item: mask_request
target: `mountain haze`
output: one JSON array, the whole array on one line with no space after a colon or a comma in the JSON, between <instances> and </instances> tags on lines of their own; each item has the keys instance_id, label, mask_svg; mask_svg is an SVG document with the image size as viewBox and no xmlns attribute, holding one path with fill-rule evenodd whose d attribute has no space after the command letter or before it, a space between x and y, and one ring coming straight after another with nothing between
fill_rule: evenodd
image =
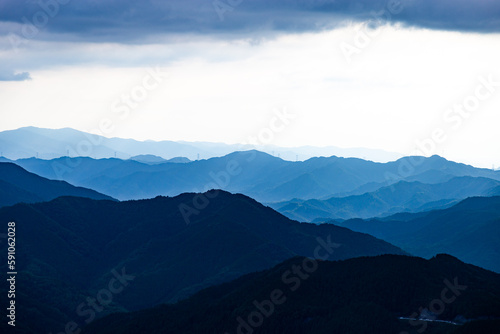
<instances>
[{"instance_id":1,"label":"mountain haze","mask_svg":"<svg viewBox=\"0 0 500 334\"><path fill-rule=\"evenodd\" d=\"M368 218L380 216L387 216L397 212L409 212L428 211L432 209L450 206L468 197L500 195L499 189L500 181L479 177L462 176L464 177L455 177L443 183L427 184L416 181L411 182L403 181L362 194L344 197L335 197L325 200L294 200L287 202L275 203L270 206L290 218L301 221L311 221L318 218L343 219L358 218Z\"/></svg>"},{"instance_id":2,"label":"mountain haze","mask_svg":"<svg viewBox=\"0 0 500 334\"><path fill-rule=\"evenodd\" d=\"M131 139L109 138L68 128L58 129L48 129L32 127L24 127L19 129L0 132L0 154L13 159L21 159L39 156L45 159L52 159L64 156L86 156L98 158L107 158L116 157L127 159L133 156L148 154L159 156L165 159L171 159L176 157L183 156L193 160L224 156L235 151L247 150L255 148L291 161L308 159L315 156L330 156L334 155L348 157L356 157L383 162L395 160L401 157L401 154L377 149L359 148L317 147L307 146L286 148L270 145L231 144L202 142L170 141L139 141Z\"/></svg>"},{"instance_id":3,"label":"mountain haze","mask_svg":"<svg viewBox=\"0 0 500 334\"><path fill-rule=\"evenodd\" d=\"M111 159L71 158L65 157L52 160L30 159L17 160L16 163L29 171L50 179L61 179L79 186L87 187L121 200L151 198L159 195L173 196L186 192L200 192L212 189L221 189L232 192L242 193L264 203L287 201L294 199L307 199L328 198L354 191L370 184L371 191L408 179L418 182L440 183L438 175L442 177L441 183L460 176L480 177L500 180L500 172L460 164L435 156L428 158L409 157L385 164L352 158L314 158L304 161L294 162L286 161L258 151L241 151L221 157L182 163L162 163L152 165L130 160ZM421 164L413 166L407 164L418 159ZM431 182L429 174L434 174ZM411 173L405 170L411 167Z\"/></svg>"},{"instance_id":4,"label":"mountain haze","mask_svg":"<svg viewBox=\"0 0 500 334\"><path fill-rule=\"evenodd\" d=\"M455 205L445 209L426 212L398 214L385 218L368 220L354 219L343 221L334 221L334 223L348 228L352 230L370 234L387 241L402 248L412 254L428 258L438 253L448 253L466 262L500 273L500 206L500 197L473 197L462 201Z\"/></svg>"}]
</instances>

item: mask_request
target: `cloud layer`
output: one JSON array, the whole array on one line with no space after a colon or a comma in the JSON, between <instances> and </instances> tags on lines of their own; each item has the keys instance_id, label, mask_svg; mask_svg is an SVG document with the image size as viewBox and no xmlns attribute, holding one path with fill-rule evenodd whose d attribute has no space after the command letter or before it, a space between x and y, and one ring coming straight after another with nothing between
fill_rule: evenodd
<instances>
[{"instance_id":1,"label":"cloud layer","mask_svg":"<svg viewBox=\"0 0 500 334\"><path fill-rule=\"evenodd\" d=\"M484 32L482 33L500 32L500 2L495 0L328 0L299 0L277 1L251 0L173 0L169 1L153 0L142 1L132 0L47 0L33 1L3 0L0 4L0 33L5 34L13 33L26 38L47 38L52 34L58 34L59 38L69 40L76 38L88 41L109 41L129 43L140 43L159 35L184 33L199 34L231 34L242 35L263 34L275 32L291 32L316 31L331 28L347 22L359 22L371 20L375 17L381 19L385 22L398 23L409 26L443 30Z\"/></svg>"},{"instance_id":2,"label":"cloud layer","mask_svg":"<svg viewBox=\"0 0 500 334\"><path fill-rule=\"evenodd\" d=\"M18 73L8 72L4 72L0 71L0 81L22 81L31 80L31 78L30 73L26 72Z\"/></svg>"}]
</instances>

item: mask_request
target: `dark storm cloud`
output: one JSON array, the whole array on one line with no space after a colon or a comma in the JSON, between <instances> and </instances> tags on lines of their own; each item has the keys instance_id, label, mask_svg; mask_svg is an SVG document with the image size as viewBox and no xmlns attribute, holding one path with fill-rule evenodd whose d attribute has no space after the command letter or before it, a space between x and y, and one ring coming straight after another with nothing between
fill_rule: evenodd
<instances>
[{"instance_id":1,"label":"dark storm cloud","mask_svg":"<svg viewBox=\"0 0 500 334\"><path fill-rule=\"evenodd\" d=\"M254 33L291 32L314 31L334 27L347 21L365 21L371 19L376 12L390 15L385 17L388 22L433 29L483 32L481 33L500 32L500 1L494 0L362 0L358 1L340 0L291 0L287 1L241 0L173 0L169 1L153 0L32 0L25 1L12 0L1 0L0 5L0 23L20 23L9 31L2 30L3 34L11 32L27 38L40 38L40 32L47 39L47 33L60 33L59 38L98 41L137 42L156 35L187 33L212 35L220 33L242 35L250 35Z\"/></svg>"}]
</instances>

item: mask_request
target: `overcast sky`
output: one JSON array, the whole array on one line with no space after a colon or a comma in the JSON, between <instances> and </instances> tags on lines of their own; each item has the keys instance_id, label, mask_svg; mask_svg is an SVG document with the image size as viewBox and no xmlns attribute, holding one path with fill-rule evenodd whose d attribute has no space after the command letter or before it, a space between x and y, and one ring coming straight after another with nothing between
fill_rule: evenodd
<instances>
[{"instance_id":1,"label":"overcast sky","mask_svg":"<svg viewBox=\"0 0 500 334\"><path fill-rule=\"evenodd\" d=\"M50 0L34 1L0 0L0 131L27 126L54 128L70 127L111 137L161 140L212 141L240 144L255 136L265 143L283 146L303 145L378 148L405 154L439 154L449 159L485 167L500 167L500 2L493 0L404 0L377 1L318 0L272 1L248 0L143 1L121 0ZM272 140L268 140L269 130L273 131Z\"/></svg>"}]
</instances>

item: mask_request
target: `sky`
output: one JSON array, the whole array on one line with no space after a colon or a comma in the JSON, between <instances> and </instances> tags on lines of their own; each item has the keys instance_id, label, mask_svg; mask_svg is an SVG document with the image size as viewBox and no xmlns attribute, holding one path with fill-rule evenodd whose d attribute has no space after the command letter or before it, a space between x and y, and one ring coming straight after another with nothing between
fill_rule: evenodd
<instances>
[{"instance_id":1,"label":"sky","mask_svg":"<svg viewBox=\"0 0 500 334\"><path fill-rule=\"evenodd\" d=\"M500 163L500 2L492 0L391 0L387 1L307 0L272 1L248 0L139 1L125 0L46 0L34 1L0 0L0 131L29 126L56 128L69 127L110 137L134 138L140 140L172 140L267 144L289 147L306 145L375 148L405 154L440 155L452 160L489 168Z\"/></svg>"}]
</instances>

